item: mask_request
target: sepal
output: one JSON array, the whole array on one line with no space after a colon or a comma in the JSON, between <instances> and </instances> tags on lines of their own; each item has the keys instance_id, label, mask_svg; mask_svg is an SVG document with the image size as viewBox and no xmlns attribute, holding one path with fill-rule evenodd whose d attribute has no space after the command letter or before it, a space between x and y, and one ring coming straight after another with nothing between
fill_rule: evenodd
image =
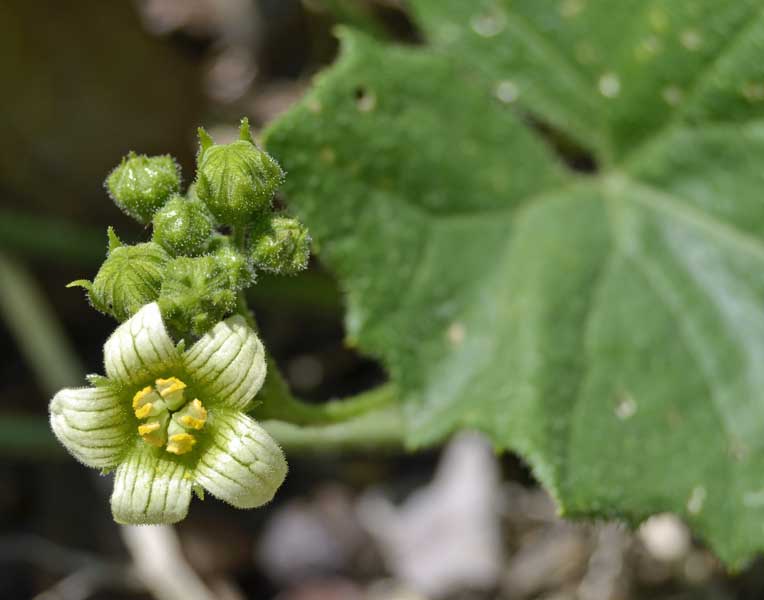
<instances>
[{"instance_id":1,"label":"sepal","mask_svg":"<svg viewBox=\"0 0 764 600\"><path fill-rule=\"evenodd\" d=\"M65 287L70 288L79 287L84 289L89 292L92 290L92 281L85 279L79 279L68 283Z\"/></svg>"}]
</instances>

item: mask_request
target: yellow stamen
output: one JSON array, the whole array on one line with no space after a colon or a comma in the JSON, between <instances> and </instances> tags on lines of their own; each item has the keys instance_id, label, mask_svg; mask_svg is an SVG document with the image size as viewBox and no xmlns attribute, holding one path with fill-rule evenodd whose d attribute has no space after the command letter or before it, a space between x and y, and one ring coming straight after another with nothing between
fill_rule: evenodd
<instances>
[{"instance_id":1,"label":"yellow stamen","mask_svg":"<svg viewBox=\"0 0 764 600\"><path fill-rule=\"evenodd\" d=\"M184 397L187 385L177 377L157 378L154 386L147 386L135 393L132 404L136 418L145 421L137 426L138 432L145 442L157 448L163 448L168 452L178 455L189 453L197 442L196 438L189 431L204 429L208 416L207 410L198 398L186 403Z\"/></svg>"},{"instance_id":2,"label":"yellow stamen","mask_svg":"<svg viewBox=\"0 0 764 600\"><path fill-rule=\"evenodd\" d=\"M185 415L180 418L180 423L186 427L198 430L202 429L205 423L205 421L199 419L195 419L195 418L189 415Z\"/></svg>"},{"instance_id":3,"label":"yellow stamen","mask_svg":"<svg viewBox=\"0 0 764 600\"><path fill-rule=\"evenodd\" d=\"M185 433L170 435L169 441L166 447L166 451L177 455L181 455L189 452L196 443L196 439L191 434Z\"/></svg>"},{"instance_id":4,"label":"yellow stamen","mask_svg":"<svg viewBox=\"0 0 764 600\"><path fill-rule=\"evenodd\" d=\"M160 425L158 421L144 424L138 426L138 431L141 436L147 435L159 429Z\"/></svg>"},{"instance_id":5,"label":"yellow stamen","mask_svg":"<svg viewBox=\"0 0 764 600\"><path fill-rule=\"evenodd\" d=\"M179 417L179 421L183 426L194 429L199 430L203 428L207 419L207 411L198 399L193 399L182 412L185 413Z\"/></svg>"},{"instance_id":6,"label":"yellow stamen","mask_svg":"<svg viewBox=\"0 0 764 600\"><path fill-rule=\"evenodd\" d=\"M175 377L169 377L171 378L164 379L160 378L155 381L157 390L162 397L171 409L176 409L184 402L183 391L187 386L184 382Z\"/></svg>"},{"instance_id":7,"label":"yellow stamen","mask_svg":"<svg viewBox=\"0 0 764 600\"><path fill-rule=\"evenodd\" d=\"M164 445L166 438L166 433L162 428L162 424L158 421L152 421L138 426L138 432L145 442L155 447L160 448Z\"/></svg>"},{"instance_id":8,"label":"yellow stamen","mask_svg":"<svg viewBox=\"0 0 764 600\"><path fill-rule=\"evenodd\" d=\"M164 403L156 392L151 386L147 386L137 392L133 398L132 405L135 415L139 420L150 416L155 416L162 410Z\"/></svg>"},{"instance_id":9,"label":"yellow stamen","mask_svg":"<svg viewBox=\"0 0 764 600\"><path fill-rule=\"evenodd\" d=\"M142 400L153 392L153 388L150 386L146 386L135 394L132 401L132 408L137 409L141 404Z\"/></svg>"},{"instance_id":10,"label":"yellow stamen","mask_svg":"<svg viewBox=\"0 0 764 600\"><path fill-rule=\"evenodd\" d=\"M175 377L171 377L167 379L160 378L155 381L158 390L163 397L171 393L185 389L187 387L185 383Z\"/></svg>"},{"instance_id":11,"label":"yellow stamen","mask_svg":"<svg viewBox=\"0 0 764 600\"><path fill-rule=\"evenodd\" d=\"M145 404L139 408L136 408L134 412L136 417L139 419L142 419L148 416L151 411L154 405L150 402Z\"/></svg>"}]
</instances>

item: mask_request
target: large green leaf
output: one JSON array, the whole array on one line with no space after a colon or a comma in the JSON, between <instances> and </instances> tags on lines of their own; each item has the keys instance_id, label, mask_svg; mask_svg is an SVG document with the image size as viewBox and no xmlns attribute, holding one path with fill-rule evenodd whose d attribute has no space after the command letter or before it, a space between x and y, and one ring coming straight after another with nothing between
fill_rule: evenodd
<instances>
[{"instance_id":1,"label":"large green leaf","mask_svg":"<svg viewBox=\"0 0 764 600\"><path fill-rule=\"evenodd\" d=\"M323 259L336 271L347 294L349 335L361 349L382 358L402 391L408 440L412 446L435 442L458 427L476 427L490 434L498 447L514 449L527 459L567 515L621 516L636 522L655 512L670 510L683 514L727 562L738 565L764 546L764 3L760 0L509 0L500 1L414 0L411 5L428 42L420 47L384 45L358 34L344 32L339 62L317 79L314 89L267 133L266 143L289 173L286 188L291 204L309 224ZM585 149L598 164L593 175L574 171L559 156L576 157L576 146Z\"/></svg>"}]
</instances>

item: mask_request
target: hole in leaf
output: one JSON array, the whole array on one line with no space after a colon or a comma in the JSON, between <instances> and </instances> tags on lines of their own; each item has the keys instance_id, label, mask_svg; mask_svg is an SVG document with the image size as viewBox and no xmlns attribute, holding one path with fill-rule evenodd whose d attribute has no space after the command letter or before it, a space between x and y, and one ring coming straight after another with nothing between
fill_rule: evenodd
<instances>
[{"instance_id":1,"label":"hole in leaf","mask_svg":"<svg viewBox=\"0 0 764 600\"><path fill-rule=\"evenodd\" d=\"M529 125L534 128L545 141L552 151L572 170L580 173L591 174L596 174L600 170L595 155L564 133L527 113L523 117Z\"/></svg>"},{"instance_id":2,"label":"hole in leaf","mask_svg":"<svg viewBox=\"0 0 764 600\"><path fill-rule=\"evenodd\" d=\"M365 87L364 86L360 86L355 89L354 94L356 105L359 111L364 112L370 112L376 107L376 95Z\"/></svg>"}]
</instances>

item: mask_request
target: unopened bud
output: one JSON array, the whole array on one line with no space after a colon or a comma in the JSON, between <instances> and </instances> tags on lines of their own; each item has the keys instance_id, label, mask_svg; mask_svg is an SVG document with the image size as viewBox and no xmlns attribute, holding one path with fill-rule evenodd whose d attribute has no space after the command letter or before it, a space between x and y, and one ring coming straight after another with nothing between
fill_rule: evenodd
<instances>
[{"instance_id":1,"label":"unopened bud","mask_svg":"<svg viewBox=\"0 0 764 600\"><path fill-rule=\"evenodd\" d=\"M111 198L123 212L144 224L150 222L154 214L173 194L178 192L180 184L180 172L176 161L169 155L148 157L131 152L107 177L105 184Z\"/></svg>"},{"instance_id":2,"label":"unopened bud","mask_svg":"<svg viewBox=\"0 0 764 600\"><path fill-rule=\"evenodd\" d=\"M233 279L236 275L212 255L191 258L181 257L172 260L167 264L158 302L166 324L176 337L189 333L194 336L201 336L235 309L238 289Z\"/></svg>"},{"instance_id":3,"label":"unopened bud","mask_svg":"<svg viewBox=\"0 0 764 600\"><path fill-rule=\"evenodd\" d=\"M134 245L115 245L119 242L113 232L110 236L110 251L92 283L84 280L73 282L69 286L80 286L87 289L92 304L97 310L113 316L120 321L124 321L134 314L144 305L155 301L159 295L164 267L171 258L161 246L151 242Z\"/></svg>"},{"instance_id":4,"label":"unopened bud","mask_svg":"<svg viewBox=\"0 0 764 600\"><path fill-rule=\"evenodd\" d=\"M173 256L197 256L204 252L211 237L213 229L212 220L203 203L197 199L186 199L176 194L161 208L155 214L153 220L153 241L159 244Z\"/></svg>"},{"instance_id":5,"label":"unopened bud","mask_svg":"<svg viewBox=\"0 0 764 600\"><path fill-rule=\"evenodd\" d=\"M251 137L247 120L243 118L240 130L240 139L225 145L216 145L204 130L200 129L200 149L197 161L197 176L195 192L206 204L212 214L220 223L232 225L247 224L263 214L271 205L272 197L284 178L284 174L277 162L268 154L256 146Z\"/></svg>"},{"instance_id":6,"label":"unopened bud","mask_svg":"<svg viewBox=\"0 0 764 600\"><path fill-rule=\"evenodd\" d=\"M309 260L311 239L306 227L296 219L280 217L274 217L267 228L253 238L251 256L255 268L277 274L293 275L305 269Z\"/></svg>"}]
</instances>

